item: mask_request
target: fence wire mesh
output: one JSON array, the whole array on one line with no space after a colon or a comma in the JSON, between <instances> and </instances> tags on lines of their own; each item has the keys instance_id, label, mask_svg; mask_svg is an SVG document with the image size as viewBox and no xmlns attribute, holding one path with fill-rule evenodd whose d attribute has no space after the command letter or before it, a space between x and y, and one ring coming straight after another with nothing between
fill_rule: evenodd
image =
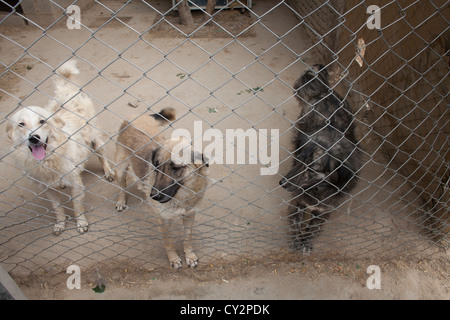
<instances>
[{"instance_id":1,"label":"fence wire mesh","mask_svg":"<svg viewBox=\"0 0 450 320\"><path fill-rule=\"evenodd\" d=\"M262 258L291 252L293 201L300 196L287 190L279 183L291 169L296 158L294 138L300 130L313 142L312 135L304 132L299 114L308 102L298 100L293 85L303 72L320 63L330 72L330 87L342 97L336 115L344 107L343 99L349 103L356 142L350 154L359 152L362 166L357 170L358 184L328 210L332 213L321 222L322 232L314 238L311 254L321 258L428 257L448 248L449 214L449 139L448 75L449 71L449 1L318 1L226 1L210 15L205 12L205 3L190 2L193 24L179 24L182 2L158 1L0 1L0 110L2 117L0 197L0 263L13 273L33 273L60 265L76 264L86 268L108 261L129 261L150 268L168 265L161 233L157 202L139 189L136 180L141 175L128 169L127 206L121 213L116 210L117 200L123 189L116 181L109 181L93 152L76 163L63 147L71 143L87 149L76 135L87 128L91 128L89 139L104 137L101 144L91 147L103 150L112 170L122 170L117 158L122 122L129 120L128 128L137 128L139 116L158 113L165 108L174 108L177 116L170 126L158 127L148 144L174 129L186 129L195 144L204 150L223 138L221 147L215 150L215 163L210 163L203 199L196 205L192 236L192 246L201 264L250 257ZM73 116L85 122L69 134L69 128L50 125L56 136L67 135L54 152L73 164L70 171L52 163L62 179L68 180L84 166L80 180L62 190L60 183L38 183L46 178L32 175L45 161L29 163L32 153L12 139L7 126L24 127L13 115L26 106L45 106L55 98L54 88L55 70L70 60L76 60L80 73L69 81L76 95L59 102L63 109L82 95L91 100L96 111L90 114L74 111ZM183 222L174 220L169 234L182 258ZM81 204L85 208L90 231L80 234L75 217ZM369 28L367 9L372 5L378 5L380 24L377 28ZM67 219L65 231L54 236L55 214L62 211ZM227 130L248 132L248 143L226 138ZM54 206L48 196L49 188L66 198ZM58 116L58 111L52 111L46 122ZM272 163L262 161L262 154L272 158ZM152 167L151 157L143 159ZM240 151L244 161L237 159ZM271 174L261 174L265 168Z\"/></svg>"}]
</instances>

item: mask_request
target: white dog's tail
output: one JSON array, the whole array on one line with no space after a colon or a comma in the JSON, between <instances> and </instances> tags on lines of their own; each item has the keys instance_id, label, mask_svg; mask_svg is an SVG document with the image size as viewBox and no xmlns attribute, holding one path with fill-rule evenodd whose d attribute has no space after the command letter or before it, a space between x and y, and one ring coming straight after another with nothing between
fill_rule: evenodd
<instances>
[{"instance_id":1,"label":"white dog's tail","mask_svg":"<svg viewBox=\"0 0 450 320\"><path fill-rule=\"evenodd\" d=\"M70 60L65 63L60 67L56 70L56 73L61 76L65 78L69 79L74 75L80 74L79 73L79 71L76 65L76 61L74 60Z\"/></svg>"},{"instance_id":2,"label":"white dog's tail","mask_svg":"<svg viewBox=\"0 0 450 320\"><path fill-rule=\"evenodd\" d=\"M90 101L84 94L80 93L79 88L73 81L73 76L80 73L75 60L70 60L57 69L55 73L54 80L55 89L54 93L54 99L50 100L47 109L55 113L60 107L64 105L66 109L70 109L72 106L76 105L81 104L88 107L91 103Z\"/></svg>"}]
</instances>

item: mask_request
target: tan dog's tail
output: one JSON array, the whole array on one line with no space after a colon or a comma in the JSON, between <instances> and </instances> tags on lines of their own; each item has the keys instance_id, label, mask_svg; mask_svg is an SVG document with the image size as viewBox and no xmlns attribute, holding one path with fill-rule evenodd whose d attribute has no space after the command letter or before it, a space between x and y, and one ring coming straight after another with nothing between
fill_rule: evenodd
<instances>
[{"instance_id":1,"label":"tan dog's tail","mask_svg":"<svg viewBox=\"0 0 450 320\"><path fill-rule=\"evenodd\" d=\"M176 112L174 108L173 108L170 107L162 109L159 113L150 115L161 124L159 125L164 125L168 122L171 122L175 120L176 118Z\"/></svg>"}]
</instances>

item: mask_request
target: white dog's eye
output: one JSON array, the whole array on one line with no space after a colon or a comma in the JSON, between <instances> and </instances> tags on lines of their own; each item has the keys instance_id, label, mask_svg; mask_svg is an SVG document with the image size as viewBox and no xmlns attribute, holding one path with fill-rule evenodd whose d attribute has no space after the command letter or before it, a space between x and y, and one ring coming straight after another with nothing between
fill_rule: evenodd
<instances>
[{"instance_id":1,"label":"white dog's eye","mask_svg":"<svg viewBox=\"0 0 450 320\"><path fill-rule=\"evenodd\" d=\"M39 121L40 124L42 124L46 123L46 121L42 119L42 120Z\"/></svg>"},{"instance_id":2,"label":"white dog's eye","mask_svg":"<svg viewBox=\"0 0 450 320\"><path fill-rule=\"evenodd\" d=\"M20 127L26 126L25 125L25 123L23 122L21 122L17 125Z\"/></svg>"}]
</instances>

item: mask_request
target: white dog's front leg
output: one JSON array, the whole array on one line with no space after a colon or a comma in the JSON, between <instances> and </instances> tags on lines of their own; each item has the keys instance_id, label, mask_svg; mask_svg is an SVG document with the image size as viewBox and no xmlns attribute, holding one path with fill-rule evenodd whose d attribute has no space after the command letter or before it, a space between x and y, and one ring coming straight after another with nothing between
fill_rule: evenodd
<instances>
[{"instance_id":1,"label":"white dog's front leg","mask_svg":"<svg viewBox=\"0 0 450 320\"><path fill-rule=\"evenodd\" d=\"M79 233L84 233L88 231L89 225L87 219L85 215L84 198L84 187L82 183L81 176L77 175L76 183L74 184L72 194L73 205L75 213L74 212L77 223L77 229Z\"/></svg>"},{"instance_id":2,"label":"white dog's front leg","mask_svg":"<svg viewBox=\"0 0 450 320\"><path fill-rule=\"evenodd\" d=\"M52 190L49 190L46 192L48 200L51 202L52 211L55 213L56 218L56 222L53 228L53 232L55 235L59 235L65 230L66 222L66 216L65 216L63 207L60 204L60 198L57 192Z\"/></svg>"}]
</instances>

